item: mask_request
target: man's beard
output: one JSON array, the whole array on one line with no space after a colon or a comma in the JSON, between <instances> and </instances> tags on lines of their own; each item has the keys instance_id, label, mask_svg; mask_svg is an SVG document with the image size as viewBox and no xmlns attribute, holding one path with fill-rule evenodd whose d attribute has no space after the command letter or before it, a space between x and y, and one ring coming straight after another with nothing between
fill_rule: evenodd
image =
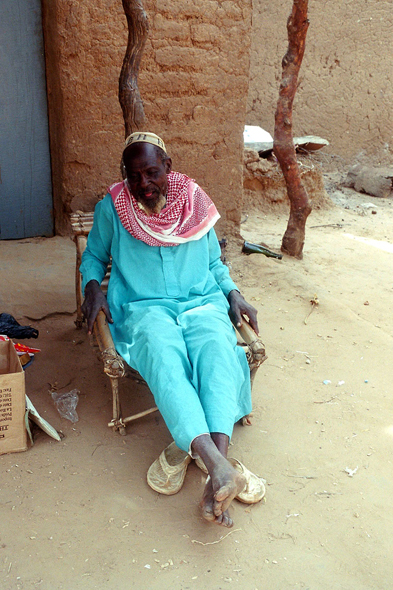
<instances>
[{"instance_id":1,"label":"man's beard","mask_svg":"<svg viewBox=\"0 0 393 590\"><path fill-rule=\"evenodd\" d=\"M138 204L141 209L148 215L159 214L166 204L166 196L160 193L157 199L154 199L154 202L150 202L146 199L140 196L138 200Z\"/></svg>"}]
</instances>

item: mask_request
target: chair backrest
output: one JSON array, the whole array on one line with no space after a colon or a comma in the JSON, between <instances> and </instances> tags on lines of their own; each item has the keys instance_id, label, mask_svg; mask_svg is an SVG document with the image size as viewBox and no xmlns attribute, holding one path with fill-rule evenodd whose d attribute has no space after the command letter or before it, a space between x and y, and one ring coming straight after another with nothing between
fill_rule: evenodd
<instances>
[{"instance_id":1,"label":"chair backrest","mask_svg":"<svg viewBox=\"0 0 393 590\"><path fill-rule=\"evenodd\" d=\"M83 315L81 311L81 307L83 299L81 274L80 273L80 267L82 256L87 244L87 237L93 225L94 212L86 212L78 211L70 215L70 220L76 246L76 261L75 284L77 315L76 326L81 327L83 320ZM111 262L108 266L107 272L102 282L101 287L106 294L108 285L111 269Z\"/></svg>"}]
</instances>

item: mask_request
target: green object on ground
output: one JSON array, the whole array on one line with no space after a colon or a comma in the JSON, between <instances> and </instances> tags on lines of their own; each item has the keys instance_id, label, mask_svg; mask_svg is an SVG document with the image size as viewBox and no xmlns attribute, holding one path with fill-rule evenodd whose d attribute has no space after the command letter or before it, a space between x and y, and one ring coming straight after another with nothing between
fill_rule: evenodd
<instances>
[{"instance_id":1,"label":"green object on ground","mask_svg":"<svg viewBox=\"0 0 393 590\"><path fill-rule=\"evenodd\" d=\"M268 257L276 258L281 260L282 259L282 255L272 251L265 247L261 245L249 243L250 242L245 241L243 245L242 252L248 255L254 253L259 253L263 254Z\"/></svg>"}]
</instances>

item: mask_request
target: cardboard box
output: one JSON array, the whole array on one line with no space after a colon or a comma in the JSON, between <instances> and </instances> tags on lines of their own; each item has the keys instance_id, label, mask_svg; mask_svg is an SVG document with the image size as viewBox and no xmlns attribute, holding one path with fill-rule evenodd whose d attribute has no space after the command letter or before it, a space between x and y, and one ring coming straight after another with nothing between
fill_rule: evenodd
<instances>
[{"instance_id":1,"label":"cardboard box","mask_svg":"<svg viewBox=\"0 0 393 590\"><path fill-rule=\"evenodd\" d=\"M6 453L24 451L27 449L27 437L25 423L25 413L26 409L25 394L25 375L17 354L11 341L0 342L0 455Z\"/></svg>"}]
</instances>

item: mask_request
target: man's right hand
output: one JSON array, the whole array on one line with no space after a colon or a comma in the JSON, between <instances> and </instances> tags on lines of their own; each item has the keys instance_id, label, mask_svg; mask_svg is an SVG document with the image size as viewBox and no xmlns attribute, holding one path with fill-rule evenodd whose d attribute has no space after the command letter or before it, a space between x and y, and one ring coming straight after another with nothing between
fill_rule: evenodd
<instances>
[{"instance_id":1,"label":"man's right hand","mask_svg":"<svg viewBox=\"0 0 393 590\"><path fill-rule=\"evenodd\" d=\"M98 314L101 310L104 312L109 323L113 323L113 321L106 298L97 280L91 280L86 284L85 291L85 299L81 307L82 312L87 321L88 334L92 334L93 326Z\"/></svg>"}]
</instances>

